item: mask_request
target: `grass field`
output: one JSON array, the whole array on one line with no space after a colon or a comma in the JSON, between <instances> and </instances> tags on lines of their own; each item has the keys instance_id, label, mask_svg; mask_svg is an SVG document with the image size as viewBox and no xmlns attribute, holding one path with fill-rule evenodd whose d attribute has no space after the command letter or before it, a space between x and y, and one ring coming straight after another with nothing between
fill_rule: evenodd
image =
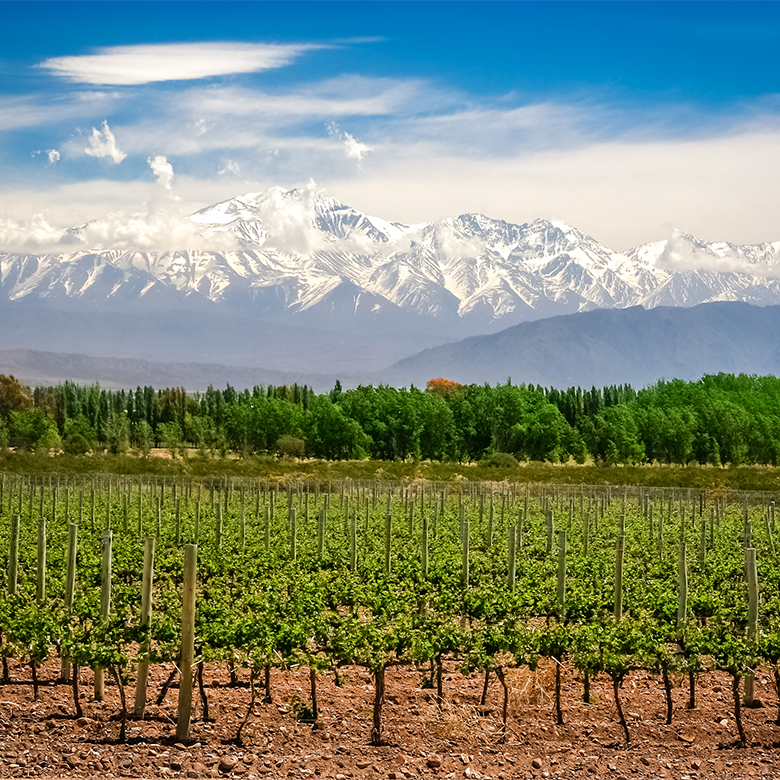
<instances>
[{"instance_id":1,"label":"grass field","mask_svg":"<svg viewBox=\"0 0 780 780\"><path fill-rule=\"evenodd\" d=\"M554 484L609 485L640 485L652 487L683 487L734 490L777 490L780 486L780 469L765 466L716 467L693 465L683 467L653 465L631 466L604 466L531 462L512 467L494 467L472 463L467 464L431 462L357 460L349 461L297 460L262 457L205 459L197 456L171 458L167 451L156 449L148 459L130 455L105 455L74 457L63 455L52 457L15 453L0 458L0 473L93 474L208 476L249 476L269 477L293 474L323 479L370 479L399 480L426 479L436 481L465 480Z\"/></svg>"}]
</instances>

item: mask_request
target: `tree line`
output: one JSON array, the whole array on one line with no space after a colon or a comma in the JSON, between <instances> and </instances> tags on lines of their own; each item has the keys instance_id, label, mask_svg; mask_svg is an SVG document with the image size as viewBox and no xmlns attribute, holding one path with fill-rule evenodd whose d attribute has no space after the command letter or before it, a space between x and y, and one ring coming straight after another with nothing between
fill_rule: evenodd
<instances>
[{"instance_id":1,"label":"tree line","mask_svg":"<svg viewBox=\"0 0 780 780\"><path fill-rule=\"evenodd\" d=\"M363 386L345 391L338 382L329 393L317 394L309 386L256 386L251 390L208 388L204 393L189 393L183 388L112 390L66 382L56 386L27 388L12 376L0 375L0 452L13 450L80 455L97 452L123 453L132 447L145 456L155 447L166 447L173 456L188 456L194 448L202 458L264 454L327 459L431 460L511 465L516 461L585 462L589 456L597 463L612 464L777 464L780 457L780 379L774 376L718 374L695 381L663 380L638 391L628 385L560 390L531 384L463 385L441 379L431 380L425 389Z\"/></svg>"}]
</instances>

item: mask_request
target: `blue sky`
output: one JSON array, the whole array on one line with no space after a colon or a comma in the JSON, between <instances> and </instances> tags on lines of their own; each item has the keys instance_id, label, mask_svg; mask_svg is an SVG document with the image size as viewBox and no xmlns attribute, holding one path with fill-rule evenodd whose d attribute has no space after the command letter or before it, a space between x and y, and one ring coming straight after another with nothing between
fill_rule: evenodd
<instances>
[{"instance_id":1,"label":"blue sky","mask_svg":"<svg viewBox=\"0 0 780 780\"><path fill-rule=\"evenodd\" d=\"M664 238L676 227L710 240L749 242L780 240L780 70L775 63L780 42L780 2L719 2L322 2L0 2L5 39L0 55L0 240L30 247L50 230L110 213L119 215L164 208L182 214L225 198L274 185L320 187L358 209L412 223L474 210L521 223L541 216L568 221L615 249Z\"/></svg>"}]
</instances>

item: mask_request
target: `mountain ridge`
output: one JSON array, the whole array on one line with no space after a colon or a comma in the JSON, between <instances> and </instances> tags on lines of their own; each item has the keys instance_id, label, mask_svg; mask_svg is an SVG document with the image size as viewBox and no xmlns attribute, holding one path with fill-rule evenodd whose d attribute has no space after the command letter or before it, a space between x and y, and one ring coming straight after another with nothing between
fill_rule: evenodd
<instances>
[{"instance_id":1,"label":"mountain ridge","mask_svg":"<svg viewBox=\"0 0 780 780\"><path fill-rule=\"evenodd\" d=\"M355 355L365 354L372 370L383 368L425 347L500 330L524 322L595 309L696 305L716 301L743 301L758 305L780 305L780 242L740 246L702 240L678 231L670 239L616 252L574 227L542 218L520 225L474 213L411 225L365 214L310 188L287 190L277 187L216 203L191 215L182 234L203 245L156 252L112 245L73 247L99 231L73 227L59 251L39 254L0 251L0 310L17 312L9 321L34 318L35 313L122 314L132 327L159 334L169 357L180 358L180 345L188 345L186 359L261 365L286 371L296 356L283 356L287 329L306 329L315 348L304 350L294 368L328 374L354 370ZM45 329L12 327L0 335L0 348L45 348ZM69 330L56 334L58 351L79 352L84 329L72 322ZM191 323L198 318L214 321L212 332L204 334L202 354L191 345ZM159 359L163 355L150 339L140 340L122 356ZM88 333L101 353L112 353L112 335ZM236 338L239 322L249 336ZM181 316L181 324L170 321L173 314Z\"/></svg>"},{"instance_id":2,"label":"mountain ridge","mask_svg":"<svg viewBox=\"0 0 780 780\"><path fill-rule=\"evenodd\" d=\"M148 384L156 387L183 386L192 391L203 390L210 384L222 388L227 382L240 389L258 384L307 384L320 393L332 389L337 378L345 388L364 384L424 387L428 380L439 377L468 384L513 382L539 384L560 389L578 385L583 387L628 384L638 388L665 378L695 380L708 373L780 374L780 306L757 307L739 302L716 302L689 308L659 307L649 310L638 307L615 310L601 309L518 324L498 333L481 335L423 350L381 370L368 370L360 359L351 364L352 370L327 374L299 370L293 362L284 369L179 359L175 363L35 350L0 350L0 373L13 373L32 384L51 384L66 380L88 383L96 381L116 389Z\"/></svg>"},{"instance_id":3,"label":"mountain ridge","mask_svg":"<svg viewBox=\"0 0 780 780\"><path fill-rule=\"evenodd\" d=\"M399 385L420 384L435 376L466 384L512 381L564 388L571 386L600 386L629 383L638 388L662 379L693 380L710 373L780 374L780 306L757 307L743 302L715 302L687 308L669 307L594 310L518 324L498 333L475 336L456 342L430 348L403 359L377 375L378 381Z\"/></svg>"}]
</instances>

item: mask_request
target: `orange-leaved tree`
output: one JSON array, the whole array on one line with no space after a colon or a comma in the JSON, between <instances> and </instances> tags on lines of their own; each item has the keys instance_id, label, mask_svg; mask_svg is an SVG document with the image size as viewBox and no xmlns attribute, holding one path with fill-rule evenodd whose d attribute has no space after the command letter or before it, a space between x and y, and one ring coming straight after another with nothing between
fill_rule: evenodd
<instances>
[{"instance_id":1,"label":"orange-leaved tree","mask_svg":"<svg viewBox=\"0 0 780 780\"><path fill-rule=\"evenodd\" d=\"M427 382L426 389L429 393L441 396L443 397L457 392L463 388L463 385L453 381L442 378L435 379L432 379Z\"/></svg>"}]
</instances>

